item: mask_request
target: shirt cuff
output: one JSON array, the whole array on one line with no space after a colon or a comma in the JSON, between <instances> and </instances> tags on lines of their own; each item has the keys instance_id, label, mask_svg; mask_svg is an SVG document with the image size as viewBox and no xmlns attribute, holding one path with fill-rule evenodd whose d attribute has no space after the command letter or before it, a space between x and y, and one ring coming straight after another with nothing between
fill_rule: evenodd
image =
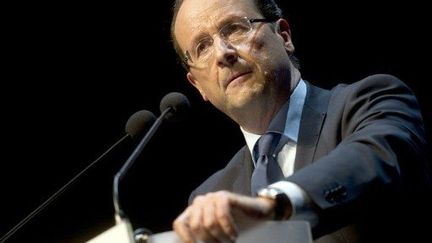
<instances>
[{"instance_id":1,"label":"shirt cuff","mask_svg":"<svg viewBox=\"0 0 432 243\"><path fill-rule=\"evenodd\" d=\"M275 188L282 190L288 197L291 202L293 209L292 215L288 220L305 220L309 222L312 228L318 223L318 216L316 211L313 206L313 204L310 198L303 189L296 184L288 181L280 181L269 185L268 187Z\"/></svg>"}]
</instances>

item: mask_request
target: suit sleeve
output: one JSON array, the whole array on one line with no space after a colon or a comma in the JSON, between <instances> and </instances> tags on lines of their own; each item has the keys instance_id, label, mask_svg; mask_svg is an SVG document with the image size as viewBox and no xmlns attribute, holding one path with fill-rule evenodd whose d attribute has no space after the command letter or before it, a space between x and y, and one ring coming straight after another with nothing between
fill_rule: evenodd
<instances>
[{"instance_id":1,"label":"suit sleeve","mask_svg":"<svg viewBox=\"0 0 432 243\"><path fill-rule=\"evenodd\" d=\"M330 232L355 220L356 214L362 214L367 207L382 199L389 199L402 191L408 192L407 197L416 190L421 191L421 186L428 175L423 166L426 146L425 138L419 106L414 95L408 87L393 76L385 75L375 75L351 85L336 89L329 107L333 106L340 107L338 113L338 121L329 119L333 122L338 122L335 136L339 139L338 145L326 155L293 174L288 180L295 183L305 190L317 207L319 211L321 234Z\"/></svg>"}]
</instances>

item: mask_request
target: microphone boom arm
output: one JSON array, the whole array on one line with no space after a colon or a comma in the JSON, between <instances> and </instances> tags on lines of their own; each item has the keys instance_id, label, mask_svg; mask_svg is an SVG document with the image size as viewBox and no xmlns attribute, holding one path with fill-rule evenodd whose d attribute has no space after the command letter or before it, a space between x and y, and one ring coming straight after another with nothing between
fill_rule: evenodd
<instances>
[{"instance_id":1,"label":"microphone boom arm","mask_svg":"<svg viewBox=\"0 0 432 243\"><path fill-rule=\"evenodd\" d=\"M63 186L51 196L38 207L16 225L3 236L0 240L1 243L5 242L5 241L23 226L29 221L37 215L50 204L58 197L64 192L85 173L103 158L115 148L118 144L122 143L125 139L129 137L129 133L125 135L94 161L79 173L75 176Z\"/></svg>"},{"instance_id":2,"label":"microphone boom arm","mask_svg":"<svg viewBox=\"0 0 432 243\"><path fill-rule=\"evenodd\" d=\"M164 110L160 116L154 123L144 137L143 137L138 145L126 162L116 174L114 178L113 185L113 198L115 213L115 218L117 223L121 222L121 221L125 216L124 212L121 210L119 198L119 185L120 181L125 175L130 168L136 160L146 145L150 140L159 127L162 123L166 115L173 111L174 109L173 107L169 107Z\"/></svg>"}]
</instances>

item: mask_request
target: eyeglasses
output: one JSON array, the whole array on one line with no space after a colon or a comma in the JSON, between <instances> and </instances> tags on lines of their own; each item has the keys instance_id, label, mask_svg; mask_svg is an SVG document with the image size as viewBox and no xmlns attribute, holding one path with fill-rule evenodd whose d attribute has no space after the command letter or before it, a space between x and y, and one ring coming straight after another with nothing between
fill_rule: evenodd
<instances>
[{"instance_id":1,"label":"eyeglasses","mask_svg":"<svg viewBox=\"0 0 432 243\"><path fill-rule=\"evenodd\" d=\"M253 29L253 23L262 22L268 23L269 22L274 22L274 20L264 19L250 19L246 17L242 17L234 20L228 23L219 29L218 33L221 39L228 43L232 45L237 45L244 42L249 38L251 33ZM201 39L196 43L192 47L191 51L185 51L184 63L188 66L205 67L208 63L213 55L214 51L214 40L209 36L208 36Z\"/></svg>"}]
</instances>

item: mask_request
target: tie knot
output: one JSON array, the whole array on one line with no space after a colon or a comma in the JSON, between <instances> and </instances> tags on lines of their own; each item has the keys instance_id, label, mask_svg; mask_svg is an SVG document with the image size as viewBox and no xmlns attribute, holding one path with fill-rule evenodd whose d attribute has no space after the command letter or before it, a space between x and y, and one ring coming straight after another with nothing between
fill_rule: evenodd
<instances>
[{"instance_id":1,"label":"tie knot","mask_svg":"<svg viewBox=\"0 0 432 243\"><path fill-rule=\"evenodd\" d=\"M270 156L274 153L277 146L281 137L281 134L276 132L267 132L260 137L255 145L253 151L256 162L258 158L264 155L269 156Z\"/></svg>"}]
</instances>

